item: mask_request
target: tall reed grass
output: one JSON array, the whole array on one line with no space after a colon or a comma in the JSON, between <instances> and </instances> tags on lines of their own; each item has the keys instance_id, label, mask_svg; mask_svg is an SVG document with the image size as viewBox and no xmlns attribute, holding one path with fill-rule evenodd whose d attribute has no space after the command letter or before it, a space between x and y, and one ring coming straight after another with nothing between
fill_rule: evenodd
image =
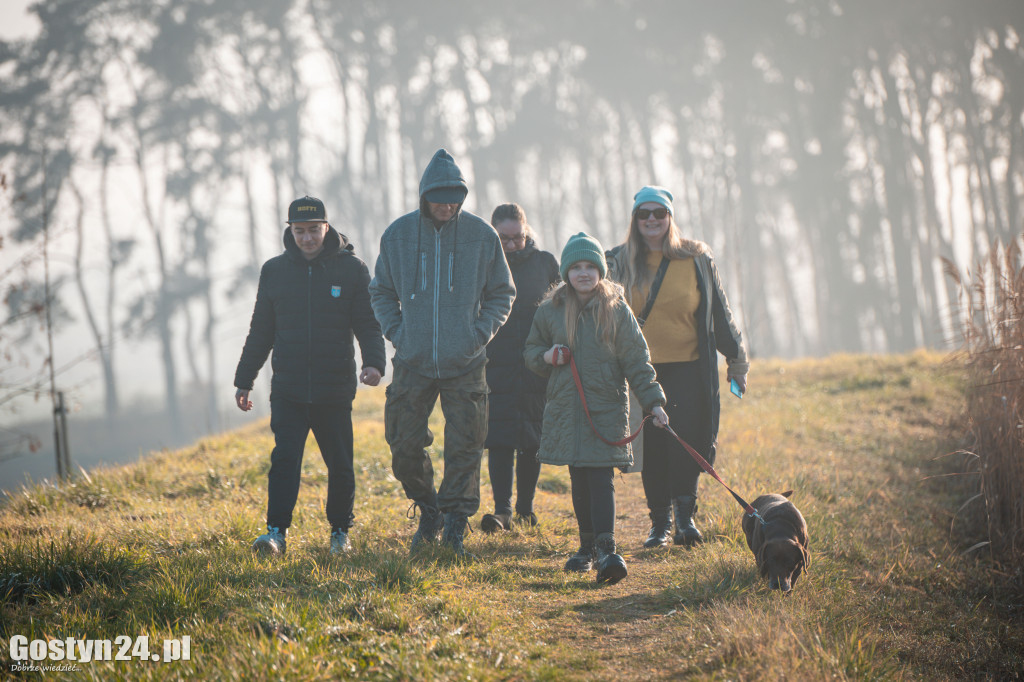
<instances>
[{"instance_id":1,"label":"tall reed grass","mask_svg":"<svg viewBox=\"0 0 1024 682\"><path fill-rule=\"evenodd\" d=\"M1007 244L993 242L988 257L978 263L973 273L969 270L962 275L951 261L944 261L945 270L958 287L964 348L970 375L970 386L967 397L967 417L973 457L969 460L973 471L979 474L980 488L974 499L984 503L966 507L983 513L982 521L987 531L987 539L975 546L990 543L994 557L1015 572L1018 577L1024 576L1024 324L1024 256L1019 239Z\"/></svg>"}]
</instances>

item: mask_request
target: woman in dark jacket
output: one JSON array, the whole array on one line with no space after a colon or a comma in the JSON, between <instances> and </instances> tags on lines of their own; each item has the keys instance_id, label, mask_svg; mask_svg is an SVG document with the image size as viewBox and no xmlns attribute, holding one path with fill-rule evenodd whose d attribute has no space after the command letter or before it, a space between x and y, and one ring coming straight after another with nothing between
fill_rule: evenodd
<instances>
[{"instance_id":1,"label":"woman in dark jacket","mask_svg":"<svg viewBox=\"0 0 1024 682\"><path fill-rule=\"evenodd\" d=\"M627 242L609 252L611 276L623 285L629 305L640 319L657 273L664 262L664 273L652 307L641 323L658 379L669 401L665 408L675 431L710 463L714 464L720 411L718 353L723 353L727 362L727 381L735 381L740 392L745 391L749 366L745 350L708 244L683 237L673 217L672 194L663 187L645 186L635 196ZM655 547L667 544L670 535L676 545L692 545L704 539L692 520L697 509L698 478L702 469L668 433L660 429L644 429L642 480L653 526L643 546ZM674 511L676 530L672 537L670 511Z\"/></svg>"},{"instance_id":2,"label":"woman in dark jacket","mask_svg":"<svg viewBox=\"0 0 1024 682\"><path fill-rule=\"evenodd\" d=\"M537 457L545 398L546 380L527 369L523 357L523 350L538 304L552 284L559 281L558 264L554 256L537 248L523 210L515 203L499 205L492 214L491 223L498 234L515 283L517 293L509 318L488 345L486 375L490 390L488 435L485 446L488 450L488 466L494 498L494 514L484 514L480 527L485 533L511 529L513 515L512 498L513 468L515 472L517 495L515 510L517 519L530 526L536 525L537 518L533 511L533 500L540 469Z\"/></svg>"}]
</instances>

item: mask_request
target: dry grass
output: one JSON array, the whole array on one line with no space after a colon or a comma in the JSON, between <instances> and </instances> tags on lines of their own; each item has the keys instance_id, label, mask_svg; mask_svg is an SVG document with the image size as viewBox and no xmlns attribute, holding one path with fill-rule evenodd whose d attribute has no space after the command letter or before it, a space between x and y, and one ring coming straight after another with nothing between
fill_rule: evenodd
<instances>
[{"instance_id":1,"label":"dry grass","mask_svg":"<svg viewBox=\"0 0 1024 682\"><path fill-rule=\"evenodd\" d=\"M328 528L323 516L325 470L311 440L303 468L303 485L286 556L277 561L252 558L248 545L261 528L271 438L265 424L203 441L182 451L153 454L135 465L101 471L69 488L37 487L14 496L0 511L0 654L7 658L12 635L36 637L192 636L193 661L161 665L138 661L80 664L77 676L88 679L260 679L756 679L1013 679L1024 667L1024 641L1019 594L994 586L988 556L967 549L950 530L966 490L954 460L963 390L962 371L936 355L921 353L897 357L842 356L818 361L758 362L745 400L726 397L719 464L722 475L745 497L792 488L810 527L812 564L789 598L766 588L742 539L740 507L713 480L702 478L699 523L709 541L699 548L642 549L648 522L638 475L619 476L617 531L631 574L616 586L597 587L590 576L566 575L560 568L576 542L565 470L544 467L537 504L542 526L492 537L476 531L466 541L479 560L463 563L441 549L410 559L406 548L415 524L404 516L407 504L389 469L382 422L383 390L361 391L355 405L358 490L353 554L335 559L326 552ZM484 512L490 492L484 477Z\"/></svg>"},{"instance_id":2,"label":"dry grass","mask_svg":"<svg viewBox=\"0 0 1024 682\"><path fill-rule=\"evenodd\" d=\"M969 449L968 470L977 475L977 504L968 505L967 509L984 529L978 548L989 543L991 554L1024 584L1024 323L1024 265L1019 240L1007 245L993 244L988 258L962 277L948 260L945 269L959 287L962 330L970 383L967 393L968 430L972 439Z\"/></svg>"}]
</instances>

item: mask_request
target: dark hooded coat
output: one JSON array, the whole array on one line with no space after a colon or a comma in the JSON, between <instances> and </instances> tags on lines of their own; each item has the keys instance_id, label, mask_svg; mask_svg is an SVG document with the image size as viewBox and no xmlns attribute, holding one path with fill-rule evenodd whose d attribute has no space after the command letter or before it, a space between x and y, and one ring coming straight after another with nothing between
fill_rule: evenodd
<instances>
[{"instance_id":1,"label":"dark hooded coat","mask_svg":"<svg viewBox=\"0 0 1024 682\"><path fill-rule=\"evenodd\" d=\"M535 450L539 447L547 380L527 368L522 353L538 305L551 285L559 280L558 262L552 254L538 249L532 239L528 239L523 249L506 255L517 293L508 319L488 345L486 351L487 358L486 375L490 391L489 428L485 448L504 447L528 450Z\"/></svg>"},{"instance_id":2,"label":"dark hooded coat","mask_svg":"<svg viewBox=\"0 0 1024 682\"><path fill-rule=\"evenodd\" d=\"M251 391L257 374L273 350L271 396L301 403L352 403L357 384L353 336L359 339L363 367L375 367L384 375L386 360L383 336L370 304L368 286L370 280L367 266L355 256L353 246L333 228L329 227L323 243L324 249L313 259L307 261L288 228L284 234L285 252L267 261L262 268L250 327L236 371L234 386Z\"/></svg>"},{"instance_id":3,"label":"dark hooded coat","mask_svg":"<svg viewBox=\"0 0 1024 682\"><path fill-rule=\"evenodd\" d=\"M442 149L437 151L425 170L420 183L421 208L395 220L383 233L370 292L372 305L383 332L395 347L394 362L423 376L441 379L463 376L486 363L485 347L507 318L516 294L511 275L496 232L489 224L461 207L444 224L435 224L424 204L424 195L437 188L466 189L465 179L449 153Z\"/></svg>"}]
</instances>

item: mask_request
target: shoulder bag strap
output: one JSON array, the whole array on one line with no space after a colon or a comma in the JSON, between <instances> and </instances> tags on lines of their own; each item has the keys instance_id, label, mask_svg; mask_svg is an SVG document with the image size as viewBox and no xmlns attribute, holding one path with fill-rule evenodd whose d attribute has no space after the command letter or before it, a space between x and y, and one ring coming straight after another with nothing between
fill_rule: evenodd
<instances>
[{"instance_id":1,"label":"shoulder bag strap","mask_svg":"<svg viewBox=\"0 0 1024 682\"><path fill-rule=\"evenodd\" d=\"M653 279L649 293L643 309L637 319L640 328L642 329L651 311L670 262L669 258L663 256Z\"/></svg>"}]
</instances>

